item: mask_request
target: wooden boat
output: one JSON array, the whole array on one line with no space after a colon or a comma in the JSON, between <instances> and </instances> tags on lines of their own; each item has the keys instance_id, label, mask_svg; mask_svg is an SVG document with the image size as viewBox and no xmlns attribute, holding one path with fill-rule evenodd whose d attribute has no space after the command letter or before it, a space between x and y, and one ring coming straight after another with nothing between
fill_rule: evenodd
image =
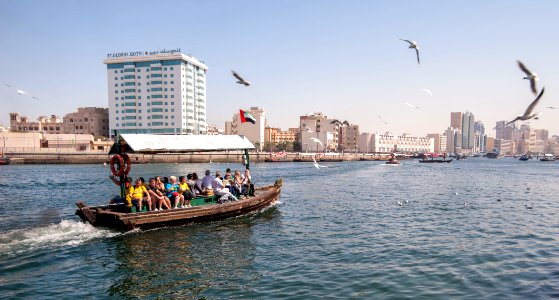
<instances>
[{"instance_id":1,"label":"wooden boat","mask_svg":"<svg viewBox=\"0 0 559 300\"><path fill-rule=\"evenodd\" d=\"M279 198L283 181L282 179L278 179L274 185L256 188L254 196L241 200L229 202L222 204L217 203L218 196L194 198L191 202L192 208L181 208L157 211L128 212L130 209L123 204L117 204L89 207L83 202L79 200L76 204L78 207L76 214L83 220L94 226L107 227L122 230L147 229L170 226L182 225L195 222L199 222L212 221L241 215L252 212L259 211L275 203Z\"/></svg>"},{"instance_id":2,"label":"wooden boat","mask_svg":"<svg viewBox=\"0 0 559 300\"><path fill-rule=\"evenodd\" d=\"M390 158L386 163L386 164L391 165L398 165L400 164L399 160L398 160L394 158Z\"/></svg>"},{"instance_id":3,"label":"wooden boat","mask_svg":"<svg viewBox=\"0 0 559 300\"><path fill-rule=\"evenodd\" d=\"M425 159L425 158L418 161L421 163L448 163L452 162L453 159L433 159L435 158Z\"/></svg>"},{"instance_id":4,"label":"wooden boat","mask_svg":"<svg viewBox=\"0 0 559 300\"><path fill-rule=\"evenodd\" d=\"M76 214L83 220L94 226L108 227L121 230L146 229L223 219L261 210L271 205L278 200L280 195L283 179L278 179L274 184L254 189L254 194L245 199L218 204L219 196L197 197L191 200L192 207L155 211L146 211L145 207L139 208L122 204L114 204L95 206L88 206L82 201L75 202L78 207ZM111 161L111 170L120 183L120 198L125 199L125 181L131 166L131 161L126 153L141 153L145 154L164 153L206 152L232 150L244 150L243 163L249 170L249 149L254 149L254 145L244 136L230 135L161 135L139 134L115 134L115 142L108 154L113 154Z\"/></svg>"},{"instance_id":5,"label":"wooden boat","mask_svg":"<svg viewBox=\"0 0 559 300\"><path fill-rule=\"evenodd\" d=\"M278 153L270 153L270 156L263 161L267 162L292 162L293 160L289 158L286 152L280 152Z\"/></svg>"},{"instance_id":6,"label":"wooden boat","mask_svg":"<svg viewBox=\"0 0 559 300\"><path fill-rule=\"evenodd\" d=\"M519 160L522 161L529 161L527 160L532 159L532 156L528 154L522 154L524 155L520 156Z\"/></svg>"}]
</instances>

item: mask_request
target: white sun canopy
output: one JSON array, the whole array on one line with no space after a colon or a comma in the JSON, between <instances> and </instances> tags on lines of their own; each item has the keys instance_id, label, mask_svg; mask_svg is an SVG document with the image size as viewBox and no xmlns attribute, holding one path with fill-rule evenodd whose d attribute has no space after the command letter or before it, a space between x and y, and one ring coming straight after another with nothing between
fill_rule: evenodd
<instances>
[{"instance_id":1,"label":"white sun canopy","mask_svg":"<svg viewBox=\"0 0 559 300\"><path fill-rule=\"evenodd\" d=\"M121 134L120 136L133 151L133 152L140 153L144 152L149 153L169 153L192 152L222 151L225 150L235 150L254 149L254 146L246 137L238 135L166 135L144 134Z\"/></svg>"}]
</instances>

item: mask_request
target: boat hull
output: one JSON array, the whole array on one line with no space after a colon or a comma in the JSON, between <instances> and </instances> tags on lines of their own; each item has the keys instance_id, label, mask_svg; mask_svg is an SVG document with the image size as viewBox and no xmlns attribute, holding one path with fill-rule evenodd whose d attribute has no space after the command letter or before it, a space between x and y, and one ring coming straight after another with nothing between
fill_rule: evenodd
<instances>
[{"instance_id":1,"label":"boat hull","mask_svg":"<svg viewBox=\"0 0 559 300\"><path fill-rule=\"evenodd\" d=\"M243 215L252 212L261 210L269 206L278 200L280 195L283 180L279 178L274 185L255 189L255 196L246 199L220 204L210 204L191 207L193 208L180 208L167 210L132 213L124 213L108 205L104 206L89 207L80 201L76 203L78 207L76 214L83 220L90 223L94 226L105 227L126 231L136 229L149 229L162 227L182 225L192 223L212 221Z\"/></svg>"},{"instance_id":2,"label":"boat hull","mask_svg":"<svg viewBox=\"0 0 559 300\"><path fill-rule=\"evenodd\" d=\"M448 159L450 160L419 160L420 163L448 163L452 162L453 159Z\"/></svg>"}]
</instances>

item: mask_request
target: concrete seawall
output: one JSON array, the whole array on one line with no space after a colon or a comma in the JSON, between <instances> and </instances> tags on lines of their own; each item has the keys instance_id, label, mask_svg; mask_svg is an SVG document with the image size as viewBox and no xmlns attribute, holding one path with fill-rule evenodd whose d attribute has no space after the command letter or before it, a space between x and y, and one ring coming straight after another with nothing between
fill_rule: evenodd
<instances>
[{"instance_id":1,"label":"concrete seawall","mask_svg":"<svg viewBox=\"0 0 559 300\"><path fill-rule=\"evenodd\" d=\"M13 164L88 164L109 163L110 159L109 155L105 153L97 153L93 154L89 153L5 153L11 159ZM198 163L219 162L242 163L242 153L211 152L213 153L162 154L129 154L132 163ZM314 156L319 161L332 161L387 160L389 155L383 154L352 154L326 155L319 153ZM312 161L312 154L306 154L301 156L297 153L288 153L280 159L273 157L273 159L289 162L296 158L303 158L304 161ZM262 152L249 154L251 162L265 162L265 160L271 158L270 153Z\"/></svg>"}]
</instances>

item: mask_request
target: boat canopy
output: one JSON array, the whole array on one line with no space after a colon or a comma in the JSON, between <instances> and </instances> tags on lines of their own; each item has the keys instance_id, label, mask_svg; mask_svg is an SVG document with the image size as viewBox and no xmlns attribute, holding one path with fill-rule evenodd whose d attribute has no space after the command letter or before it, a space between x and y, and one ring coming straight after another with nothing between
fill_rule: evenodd
<instances>
[{"instance_id":1,"label":"boat canopy","mask_svg":"<svg viewBox=\"0 0 559 300\"><path fill-rule=\"evenodd\" d=\"M254 145L245 136L237 135L167 135L145 134L120 134L120 144L127 153L173 153L196 152L222 151L229 150L238 150L255 149ZM116 143L110 149L109 154L117 154Z\"/></svg>"}]
</instances>

